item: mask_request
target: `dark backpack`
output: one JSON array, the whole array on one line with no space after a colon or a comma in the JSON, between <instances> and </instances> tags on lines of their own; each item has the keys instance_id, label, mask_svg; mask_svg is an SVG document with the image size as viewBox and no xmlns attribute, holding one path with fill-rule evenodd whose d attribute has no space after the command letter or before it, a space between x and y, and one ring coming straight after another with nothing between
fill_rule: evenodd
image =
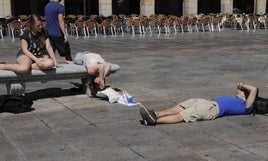
<instances>
[{"instance_id":1,"label":"dark backpack","mask_svg":"<svg viewBox=\"0 0 268 161\"><path fill-rule=\"evenodd\" d=\"M258 114L264 114L268 113L268 99L260 97L257 97L257 99L254 104L253 107L254 107L253 111L253 115Z\"/></svg>"},{"instance_id":2,"label":"dark backpack","mask_svg":"<svg viewBox=\"0 0 268 161\"><path fill-rule=\"evenodd\" d=\"M32 109L33 102L30 98L26 96L16 95L4 95L0 96L0 112L8 112L16 114L21 113L32 111L35 109L33 107Z\"/></svg>"},{"instance_id":3,"label":"dark backpack","mask_svg":"<svg viewBox=\"0 0 268 161\"><path fill-rule=\"evenodd\" d=\"M258 96L259 90L257 89L256 99L255 100L253 106L253 112L252 110L253 115L258 114L264 114L268 113L268 100L267 98L263 98Z\"/></svg>"}]
</instances>

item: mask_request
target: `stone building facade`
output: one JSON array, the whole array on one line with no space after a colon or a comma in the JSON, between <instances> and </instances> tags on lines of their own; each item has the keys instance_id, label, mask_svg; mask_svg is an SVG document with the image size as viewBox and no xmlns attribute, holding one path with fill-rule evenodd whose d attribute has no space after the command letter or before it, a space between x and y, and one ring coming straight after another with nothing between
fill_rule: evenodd
<instances>
[{"instance_id":1,"label":"stone building facade","mask_svg":"<svg viewBox=\"0 0 268 161\"><path fill-rule=\"evenodd\" d=\"M201 0L182 0L182 15L198 14L198 1L203 1ZM140 0L140 14L147 15L155 14L155 2L158 0ZM15 8L13 7L12 9L12 3L14 3L14 0L0 0L0 17L4 17L8 15L12 15L13 11L11 10L16 10L16 6ZM106 16L113 14L112 5L112 0L98 0L98 12ZM223 13L233 13L234 5L233 7L234 0L219 0L220 2L220 12ZM267 0L252 0L252 1L254 5L254 13L266 13ZM63 2L68 0L62 0L61 4L65 4L65 2Z\"/></svg>"}]
</instances>

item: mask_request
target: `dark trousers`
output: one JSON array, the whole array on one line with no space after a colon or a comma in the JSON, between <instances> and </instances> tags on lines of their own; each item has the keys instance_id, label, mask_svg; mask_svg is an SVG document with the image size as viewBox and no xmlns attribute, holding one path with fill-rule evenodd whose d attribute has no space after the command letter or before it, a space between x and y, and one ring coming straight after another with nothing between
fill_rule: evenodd
<instances>
[{"instance_id":1,"label":"dark trousers","mask_svg":"<svg viewBox=\"0 0 268 161\"><path fill-rule=\"evenodd\" d=\"M69 61L72 61L70 47L69 42L64 42L64 37L61 37L49 36L50 41L54 51L57 50L59 54L61 57L65 56L65 59Z\"/></svg>"}]
</instances>

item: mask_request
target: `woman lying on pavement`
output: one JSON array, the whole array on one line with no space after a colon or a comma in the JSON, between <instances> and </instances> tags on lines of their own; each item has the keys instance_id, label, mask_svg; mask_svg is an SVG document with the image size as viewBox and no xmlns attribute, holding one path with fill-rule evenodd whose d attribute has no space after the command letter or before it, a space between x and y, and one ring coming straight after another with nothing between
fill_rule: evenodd
<instances>
[{"instance_id":1,"label":"woman lying on pavement","mask_svg":"<svg viewBox=\"0 0 268 161\"><path fill-rule=\"evenodd\" d=\"M237 91L235 96L223 96L216 98L213 100L200 99L200 98L193 99L189 99L170 108L160 111L155 112L154 110L150 110L141 104L140 109L140 114L142 117L144 125L168 124L186 122L193 122L201 120L212 120L218 117L229 115L238 115L249 114L253 109L253 104L255 100L257 95L257 91L258 91L256 87L251 85L246 85L240 82L236 84Z\"/></svg>"}]
</instances>

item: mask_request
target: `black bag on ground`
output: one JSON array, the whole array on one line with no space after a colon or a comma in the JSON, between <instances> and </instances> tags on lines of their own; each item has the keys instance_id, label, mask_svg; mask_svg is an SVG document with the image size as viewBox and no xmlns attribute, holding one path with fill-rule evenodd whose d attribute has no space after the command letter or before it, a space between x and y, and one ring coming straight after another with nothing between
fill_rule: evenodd
<instances>
[{"instance_id":1,"label":"black bag on ground","mask_svg":"<svg viewBox=\"0 0 268 161\"><path fill-rule=\"evenodd\" d=\"M253 108L254 106L253 113L254 114L264 114L268 113L268 99L266 98L258 97L256 101L254 103Z\"/></svg>"},{"instance_id":2,"label":"black bag on ground","mask_svg":"<svg viewBox=\"0 0 268 161\"><path fill-rule=\"evenodd\" d=\"M258 114L264 114L268 113L268 99L266 98L259 97L259 90L257 87L257 91L256 98L253 104L253 112L252 110L253 115Z\"/></svg>"},{"instance_id":3,"label":"black bag on ground","mask_svg":"<svg viewBox=\"0 0 268 161\"><path fill-rule=\"evenodd\" d=\"M6 112L15 113L15 114L27 112L35 110L33 109L35 108L31 108L33 104L33 100L26 96L16 95L3 95L1 96L0 97L0 112Z\"/></svg>"}]
</instances>

